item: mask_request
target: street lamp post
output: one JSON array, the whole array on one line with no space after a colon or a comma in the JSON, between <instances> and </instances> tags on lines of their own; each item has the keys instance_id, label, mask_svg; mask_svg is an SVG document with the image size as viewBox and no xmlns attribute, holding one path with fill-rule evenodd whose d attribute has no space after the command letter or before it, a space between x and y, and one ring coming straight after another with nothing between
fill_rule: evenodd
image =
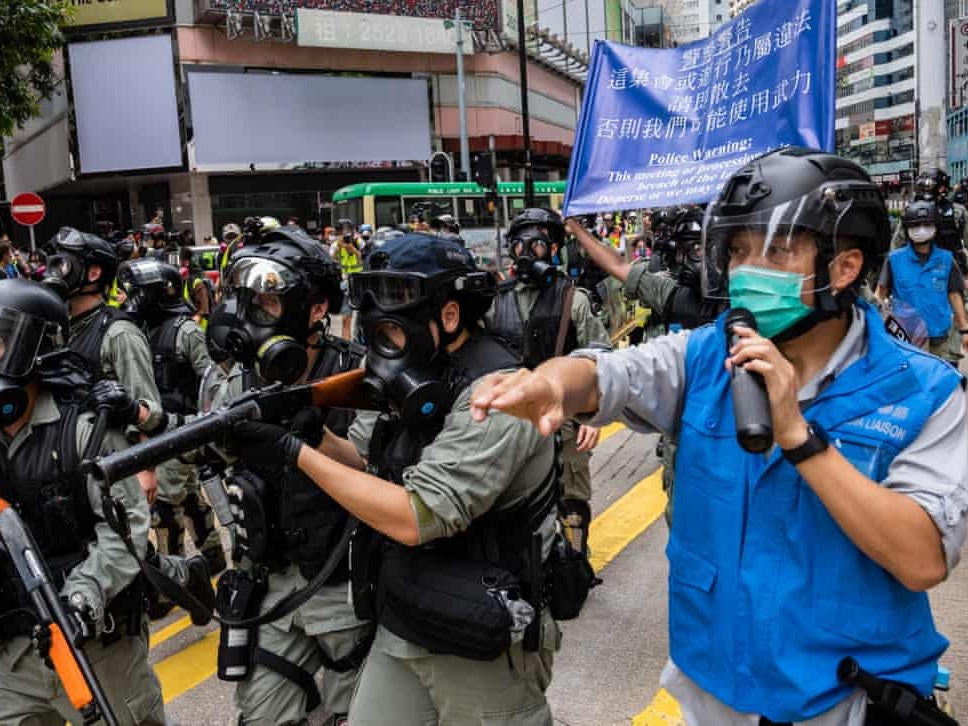
<instances>
[{"instance_id":1,"label":"street lamp post","mask_svg":"<svg viewBox=\"0 0 968 726\"><path fill-rule=\"evenodd\" d=\"M534 183L531 153L530 123L528 101L527 62L524 0L517 0L518 46L520 73L522 125L523 141L525 161L524 166L524 191L525 207L534 207Z\"/></svg>"},{"instance_id":2,"label":"street lamp post","mask_svg":"<svg viewBox=\"0 0 968 726\"><path fill-rule=\"evenodd\" d=\"M455 13L456 45L457 49L456 58L458 81L459 124L461 164L461 170L464 182L471 180L466 106L465 89L463 24L460 7L457 7Z\"/></svg>"}]
</instances>

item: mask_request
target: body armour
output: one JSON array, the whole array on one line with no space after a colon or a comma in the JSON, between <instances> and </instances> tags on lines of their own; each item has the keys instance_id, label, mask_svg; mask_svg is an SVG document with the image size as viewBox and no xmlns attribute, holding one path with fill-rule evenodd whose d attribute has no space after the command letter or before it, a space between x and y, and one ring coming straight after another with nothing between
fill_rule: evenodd
<instances>
[{"instance_id":1,"label":"body armour","mask_svg":"<svg viewBox=\"0 0 968 726\"><path fill-rule=\"evenodd\" d=\"M571 310L564 310L566 291L574 284L564 276L558 275L553 285L541 290L537 299L532 306L526 320L522 318L521 311L517 298L516 284L513 280L500 284L495 302L495 312L491 332L507 341L512 350L519 354L525 366L531 369L556 355L555 349L562 317L566 313L569 317L568 329L561 354L567 354L579 347L574 322L570 320Z\"/></svg>"},{"instance_id":2,"label":"body armour","mask_svg":"<svg viewBox=\"0 0 968 726\"><path fill-rule=\"evenodd\" d=\"M726 341L723 315L714 324L695 330L688 340L685 363L686 386L676 464L675 519L667 548L669 563L670 656L692 681L738 712L760 714L778 722L802 722L827 711L855 691L837 680L840 658L851 655L868 670L914 686L923 695L930 694L939 659L948 643L934 628L927 593L910 591L853 543L777 446L767 456L744 453L736 439L730 375L722 364ZM858 302L866 318L866 354L837 377L804 411L804 416L827 431L834 446L861 473L876 482L883 481L895 456L916 439L929 417L960 387L962 379L951 367L928 354L890 338L872 306Z\"/></svg>"},{"instance_id":3,"label":"body armour","mask_svg":"<svg viewBox=\"0 0 968 726\"><path fill-rule=\"evenodd\" d=\"M280 559L264 563L271 568L282 568L287 563L297 563L303 576L309 579L317 573L339 540L345 528L347 512L303 473L296 468L284 464L270 470L252 470L263 482L266 495L263 499L266 515L270 552L278 553ZM308 380L319 379L359 367L364 351L356 344L328 336ZM338 435L345 435L353 416L352 412L330 411L325 424ZM349 568L343 563L329 579L330 584L347 581ZM284 424L291 425L300 417L300 411L294 411L292 418Z\"/></svg>"},{"instance_id":4,"label":"body armour","mask_svg":"<svg viewBox=\"0 0 968 726\"><path fill-rule=\"evenodd\" d=\"M130 317L120 310L106 305L102 305L72 320L71 325L72 334L68 343L68 347L77 353L85 360L96 382L104 377L101 358L101 348L104 337L109 327L118 320L126 320L130 321Z\"/></svg>"},{"instance_id":5,"label":"body armour","mask_svg":"<svg viewBox=\"0 0 968 726\"><path fill-rule=\"evenodd\" d=\"M76 445L77 425L80 408L58 404L61 416L57 421L33 426L31 436L16 452L16 464L8 460L6 450L0 458L0 496L11 503L32 533L51 572L56 587L60 587L68 573L87 556L87 546L95 537L95 518L88 494L86 477L79 469L80 462ZM25 593L9 586L18 581L7 569L10 565L4 553L0 558L0 614L29 603Z\"/></svg>"},{"instance_id":6,"label":"body armour","mask_svg":"<svg viewBox=\"0 0 968 726\"><path fill-rule=\"evenodd\" d=\"M667 301L661 316L667 328L673 325L677 325L684 329L690 330L714 321L718 313L717 305L704 301L700 292L690 287L677 285Z\"/></svg>"},{"instance_id":7,"label":"body armour","mask_svg":"<svg viewBox=\"0 0 968 726\"><path fill-rule=\"evenodd\" d=\"M889 254L889 261L893 285L893 294L916 309L926 323L929 338L941 338L947 336L953 315L947 292L952 268L954 263L952 253L934 244L927 260L921 260L910 244Z\"/></svg>"},{"instance_id":8,"label":"body armour","mask_svg":"<svg viewBox=\"0 0 968 726\"><path fill-rule=\"evenodd\" d=\"M520 555L532 533L531 525L536 521L538 526L557 503L559 497L557 472L553 466L549 477L539 489L544 496L531 498L529 515L526 519L516 510L513 517L502 517L502 513L489 513L477 520L463 533L434 543L434 549L469 559L487 559L516 573L521 569ZM422 449L435 439L443 427L443 417L436 426L421 431L401 425L399 421L391 418L378 421L370 445L370 464L378 476L402 485L404 470L419 460ZM515 354L499 340L487 334L475 334L451 356L442 377L451 392L451 406L468 386L485 374L520 366ZM527 521L527 526L521 527L522 521ZM500 519L502 526L496 526Z\"/></svg>"},{"instance_id":9,"label":"body armour","mask_svg":"<svg viewBox=\"0 0 968 726\"><path fill-rule=\"evenodd\" d=\"M149 345L152 355L154 377L161 396L163 409L167 412L188 415L196 413L199 389L199 379L190 363L180 358L177 351L177 339L180 328L192 318L184 315L168 317L162 324L150 331L148 338Z\"/></svg>"}]
</instances>

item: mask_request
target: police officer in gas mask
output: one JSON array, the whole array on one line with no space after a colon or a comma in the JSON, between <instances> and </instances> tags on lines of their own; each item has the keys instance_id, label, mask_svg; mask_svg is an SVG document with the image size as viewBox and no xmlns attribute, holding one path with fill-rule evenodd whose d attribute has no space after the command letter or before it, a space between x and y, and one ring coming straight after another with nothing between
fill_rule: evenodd
<instances>
[{"instance_id":1,"label":"police officer in gas mask","mask_svg":"<svg viewBox=\"0 0 968 726\"><path fill-rule=\"evenodd\" d=\"M496 290L493 275L478 269L469 251L450 239L415 232L388 242L369 257L367 270L350 278L350 296L368 343L365 388L391 411L376 420L360 415L351 429L349 441L327 435L319 450L283 429L255 424L237 425L235 433L248 451L271 451L308 475L318 486L371 528L370 546L353 541L354 603L361 615L376 617L379 624L349 711L353 726L486 723L493 724L552 723L545 696L558 632L555 621L542 606L542 577L554 539L557 477L553 441L503 415L493 416L479 429L471 420L468 404L471 384L486 372L517 366L517 355L479 325Z\"/></svg>"},{"instance_id":2,"label":"police officer in gas mask","mask_svg":"<svg viewBox=\"0 0 968 726\"><path fill-rule=\"evenodd\" d=\"M140 432L151 433L167 425L152 372L151 357L146 338L127 314L105 304L106 289L113 283L118 266L117 252L113 245L95 235L64 226L48 244L53 248L43 281L66 300L71 320L69 347L85 359L96 381L105 378L117 380L142 406L137 425ZM153 475L142 473L138 476L151 503L158 487Z\"/></svg>"},{"instance_id":3,"label":"police officer in gas mask","mask_svg":"<svg viewBox=\"0 0 968 726\"><path fill-rule=\"evenodd\" d=\"M234 363L227 377L215 386L213 405L231 401L254 387L319 379L360 366L363 348L329 334L329 312L341 308L340 269L321 244L297 227L290 226L268 233L237 252L225 274L225 299L211 314L207 334L220 355L230 355ZM347 512L274 449L264 448L255 452L236 436L229 453L244 457L230 469L225 482L239 520L233 531L233 557L238 569L219 584L219 598L242 617L263 613L284 598L302 589L319 573L347 527ZM321 701L329 723L343 724L360 664L368 647L372 627L357 618L349 602L348 565L345 559L314 595L289 616L259 627L255 651L246 650L232 672L220 673L224 678L238 681L235 697L242 724L300 724ZM352 417L342 412L325 412L311 407L294 411L283 426L316 447L322 441L324 426L344 435ZM221 662L235 661L228 638L224 632ZM311 677L321 667L325 669L321 698Z\"/></svg>"},{"instance_id":4,"label":"police officer in gas mask","mask_svg":"<svg viewBox=\"0 0 968 726\"><path fill-rule=\"evenodd\" d=\"M553 249L561 249L564 241L564 225L559 215L547 209L533 208L524 211L510 223L507 235L510 254L513 261L513 278L501 285L486 319L489 328L508 342L520 355L525 366L532 368L550 358L583 347L610 348L610 339L600 320L594 315L587 294L550 263ZM587 534L591 519L590 502L591 495L590 452L598 442L599 429L570 423L562 431L564 474L563 478L562 517L569 539L577 552L587 552Z\"/></svg>"},{"instance_id":5,"label":"police officer in gas mask","mask_svg":"<svg viewBox=\"0 0 968 726\"><path fill-rule=\"evenodd\" d=\"M205 335L193 317L196 311L181 297L182 281L179 269L156 259L133 260L124 265L118 275L126 295L124 310L142 325L152 352L153 371L165 412L179 421L196 413L200 379L213 364L205 344ZM196 465L171 459L157 467L159 494L153 508L153 525L159 551L166 554L184 554L182 521L187 523L196 548L208 561L212 574L220 572L225 568L225 559L211 508L201 494Z\"/></svg>"},{"instance_id":6,"label":"police officer in gas mask","mask_svg":"<svg viewBox=\"0 0 968 726\"><path fill-rule=\"evenodd\" d=\"M116 382L103 381L95 386L83 361L65 346L69 318L64 303L51 289L31 280L2 280L0 288L0 496L15 508L33 535L80 635L98 678L122 725L166 723L160 685L148 662L148 632L144 609L144 590L137 564L104 520L99 485L81 469L83 456L126 448L127 443L120 430L136 416L138 407ZM4 550L0 550L0 679L0 723L84 723L30 640L37 620L29 598ZM149 509L135 477L113 482L110 493L126 507L133 544L143 556L148 545ZM109 428L99 449L87 451L94 427L91 410L104 406L109 413Z\"/></svg>"}]
</instances>

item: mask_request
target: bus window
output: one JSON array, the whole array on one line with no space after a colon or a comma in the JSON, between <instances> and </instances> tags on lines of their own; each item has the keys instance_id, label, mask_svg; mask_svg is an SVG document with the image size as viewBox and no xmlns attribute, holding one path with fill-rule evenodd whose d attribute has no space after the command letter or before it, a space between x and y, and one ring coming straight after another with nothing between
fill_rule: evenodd
<instances>
[{"instance_id":1,"label":"bus window","mask_svg":"<svg viewBox=\"0 0 968 726\"><path fill-rule=\"evenodd\" d=\"M363 209L363 199L357 198L334 203L332 207L332 226L336 227L339 219L349 219L357 226L362 223Z\"/></svg>"},{"instance_id":2,"label":"bus window","mask_svg":"<svg viewBox=\"0 0 968 726\"><path fill-rule=\"evenodd\" d=\"M424 198L416 197L404 197L403 200L404 221L408 221L409 217L416 210L421 210L425 220L429 222L430 218L437 215L446 214L454 214L453 205L450 197L428 197Z\"/></svg>"},{"instance_id":3,"label":"bus window","mask_svg":"<svg viewBox=\"0 0 968 726\"><path fill-rule=\"evenodd\" d=\"M400 197L377 197L375 200L375 207L376 227L390 226L395 227L406 221L402 208Z\"/></svg>"},{"instance_id":4,"label":"bus window","mask_svg":"<svg viewBox=\"0 0 968 726\"><path fill-rule=\"evenodd\" d=\"M462 229L464 228L493 227L493 216L487 209L486 200L482 197L478 196L459 197L457 201L457 214L455 215Z\"/></svg>"}]
</instances>

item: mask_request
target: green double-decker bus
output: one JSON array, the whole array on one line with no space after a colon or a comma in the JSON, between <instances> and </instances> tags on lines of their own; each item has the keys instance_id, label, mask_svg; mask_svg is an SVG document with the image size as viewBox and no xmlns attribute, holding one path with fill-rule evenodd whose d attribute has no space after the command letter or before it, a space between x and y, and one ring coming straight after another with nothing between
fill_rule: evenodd
<instances>
[{"instance_id":1,"label":"green double-decker bus","mask_svg":"<svg viewBox=\"0 0 968 726\"><path fill-rule=\"evenodd\" d=\"M414 208L435 206L439 213L452 215L460 223L462 236L470 244L494 240L494 216L488 207L485 190L473 182L434 183L386 182L353 184L338 190L333 194L332 223L342 218L352 219L355 224L369 223L375 230L383 226L393 227L407 222ZM502 220L507 220L524 209L524 182L498 182L497 194ZM562 207L566 181L544 182L535 182L535 201L537 206L558 209Z\"/></svg>"}]
</instances>

